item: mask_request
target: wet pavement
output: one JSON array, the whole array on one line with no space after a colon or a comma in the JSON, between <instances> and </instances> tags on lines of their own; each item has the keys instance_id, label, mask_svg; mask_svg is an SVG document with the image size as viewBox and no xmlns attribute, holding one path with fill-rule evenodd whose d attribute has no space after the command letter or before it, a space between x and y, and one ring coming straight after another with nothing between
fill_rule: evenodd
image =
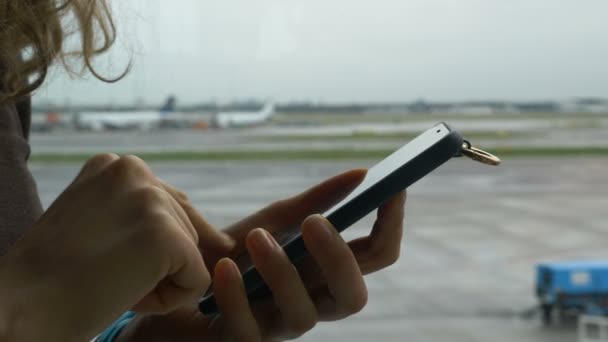
<instances>
[{"instance_id":1,"label":"wet pavement","mask_svg":"<svg viewBox=\"0 0 608 342\"><path fill-rule=\"evenodd\" d=\"M574 326L542 328L537 317L526 315L536 304L533 287L534 265L539 261L608 258L608 213L608 158L581 158L506 159L502 167L491 168L464 160L454 160L413 186L409 192L406 216L406 234L403 242L401 259L388 269L368 277L369 303L362 313L342 322L321 324L302 341L575 341ZM350 168L370 166L370 161L303 162L207 162L153 163L152 167L162 178L187 192L194 203L209 221L220 227L239 219L272 201L301 191L323 179ZM48 205L71 180L80 167L75 164L33 164L32 168L44 203ZM369 216L344 233L348 239L369 233L373 216Z\"/></svg>"}]
</instances>

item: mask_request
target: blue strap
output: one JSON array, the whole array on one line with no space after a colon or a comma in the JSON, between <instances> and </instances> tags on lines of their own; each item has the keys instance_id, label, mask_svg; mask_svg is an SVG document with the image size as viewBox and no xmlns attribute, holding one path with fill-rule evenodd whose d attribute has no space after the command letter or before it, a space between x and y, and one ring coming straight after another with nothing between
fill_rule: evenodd
<instances>
[{"instance_id":1,"label":"blue strap","mask_svg":"<svg viewBox=\"0 0 608 342\"><path fill-rule=\"evenodd\" d=\"M96 340L96 342L113 342L114 340L125 326L132 320L136 313L131 312L127 312L116 321L99 336Z\"/></svg>"}]
</instances>

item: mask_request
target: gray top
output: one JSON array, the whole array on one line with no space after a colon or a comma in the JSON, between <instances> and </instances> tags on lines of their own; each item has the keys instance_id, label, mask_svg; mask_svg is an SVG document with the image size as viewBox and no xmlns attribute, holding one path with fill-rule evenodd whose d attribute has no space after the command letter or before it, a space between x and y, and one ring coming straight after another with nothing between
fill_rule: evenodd
<instances>
[{"instance_id":1,"label":"gray top","mask_svg":"<svg viewBox=\"0 0 608 342\"><path fill-rule=\"evenodd\" d=\"M28 141L31 113L31 100L27 98L16 103L0 104L0 256L3 256L14 243L25 234L25 233L41 215L42 207L38 196L35 182L27 166L27 161L30 154L30 147Z\"/></svg>"}]
</instances>

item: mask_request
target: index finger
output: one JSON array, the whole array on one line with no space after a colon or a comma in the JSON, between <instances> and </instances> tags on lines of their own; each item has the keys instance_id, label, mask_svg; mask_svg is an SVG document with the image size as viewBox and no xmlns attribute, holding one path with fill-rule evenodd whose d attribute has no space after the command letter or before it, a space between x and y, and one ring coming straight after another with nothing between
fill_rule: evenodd
<instances>
[{"instance_id":1,"label":"index finger","mask_svg":"<svg viewBox=\"0 0 608 342\"><path fill-rule=\"evenodd\" d=\"M205 220L203 216L192 205L186 194L159 178L158 181L160 185L179 205L183 210L200 238L198 243L201 248L201 252L206 262L210 265L214 265L218 262L220 257L229 253L233 247L233 241Z\"/></svg>"}]
</instances>

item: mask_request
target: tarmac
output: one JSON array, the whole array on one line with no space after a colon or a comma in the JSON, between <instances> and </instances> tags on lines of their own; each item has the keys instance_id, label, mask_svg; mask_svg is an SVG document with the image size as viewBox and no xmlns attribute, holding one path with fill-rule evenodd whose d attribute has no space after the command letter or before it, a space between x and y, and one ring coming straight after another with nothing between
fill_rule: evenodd
<instances>
[{"instance_id":1,"label":"tarmac","mask_svg":"<svg viewBox=\"0 0 608 342\"><path fill-rule=\"evenodd\" d=\"M498 147L575 147L608 146L608 117L599 114L594 118L573 116L540 119L528 118L505 119L490 117L479 119L438 118L421 120L392 122L355 122L339 124L310 125L269 123L261 126L240 129L214 130L173 130L86 132L59 129L53 132L42 134L34 134L31 138L34 153L159 152L184 151L265 151L288 150L350 150L395 149L407 142L399 138L399 134L416 134L424 131L441 121L447 121L451 127L462 132L466 138L468 133L483 133L488 135L480 139L472 138L473 143L487 148ZM389 135L389 139L357 139L356 134ZM334 139L341 136L347 139Z\"/></svg>"},{"instance_id":2,"label":"tarmac","mask_svg":"<svg viewBox=\"0 0 608 342\"><path fill-rule=\"evenodd\" d=\"M343 321L320 324L300 341L553 341L576 341L576 328L571 324L543 328L533 310L537 302L534 293L534 267L537 262L555 260L608 259L608 226L606 222L608 203L608 158L571 157L567 158L531 158L507 159L502 166L494 168L462 159L451 161L410 188L406 212L406 232L399 261L391 267L368 277L369 304L361 313ZM187 192L194 204L209 221L220 228L276 200L297 193L326 178L348 169L371 166L370 161L226 162L153 163L152 167L159 176ZM44 205L48 206L77 173L80 166L76 164L32 164L32 168ZM345 232L344 236L349 239L367 234L374 221L370 215ZM40 141L34 138L34 149Z\"/></svg>"}]
</instances>

